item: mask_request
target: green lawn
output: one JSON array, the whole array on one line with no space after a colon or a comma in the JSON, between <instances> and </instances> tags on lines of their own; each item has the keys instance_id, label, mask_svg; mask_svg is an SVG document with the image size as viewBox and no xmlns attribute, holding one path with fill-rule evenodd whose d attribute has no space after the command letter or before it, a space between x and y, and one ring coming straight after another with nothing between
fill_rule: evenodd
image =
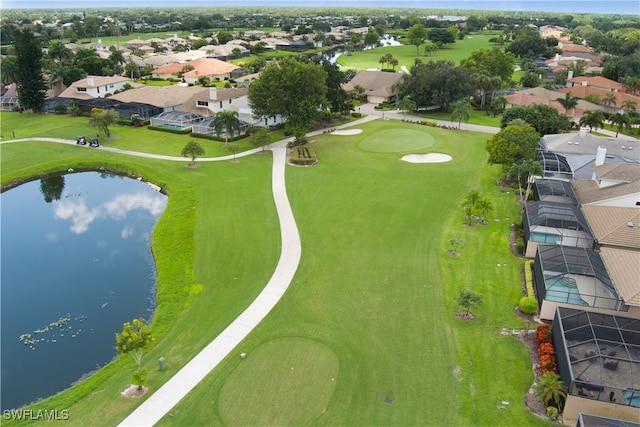
<instances>
[{"instance_id":1,"label":"green lawn","mask_svg":"<svg viewBox=\"0 0 640 427\"><path fill-rule=\"evenodd\" d=\"M416 47L412 45L378 47L373 49L345 54L340 56L337 61L342 67L352 69L360 70L374 68L380 69L381 65L378 61L380 57L388 53L392 54L399 62L398 71L402 65L410 68L413 64L416 58L420 59L425 62L431 60L451 60L457 63L466 58L474 51L481 49L489 49L494 46L488 41L498 33L488 32L483 33L474 33L466 37L463 41L457 40L453 45L447 45L443 48L430 54L429 56L425 56L424 45L421 46L419 55L417 55Z\"/></svg>"},{"instance_id":2,"label":"green lawn","mask_svg":"<svg viewBox=\"0 0 640 427\"><path fill-rule=\"evenodd\" d=\"M228 146L224 148L224 142L205 139L195 139L189 135L182 135L152 130L145 127L137 128L129 126L112 125L111 129L111 137L107 139L102 131L88 125L89 117L79 117L59 116L51 114L43 114L36 117L30 114L10 113L2 113L2 139L12 139L15 132L15 138L40 137L55 137L75 140L78 135L90 136L99 133L101 145L127 150L174 156L181 156L181 151L189 140L195 140L204 148L206 157L214 157L232 154ZM241 151L254 148L246 138L236 141Z\"/></svg>"},{"instance_id":3,"label":"green lawn","mask_svg":"<svg viewBox=\"0 0 640 427\"><path fill-rule=\"evenodd\" d=\"M501 328L523 326L512 310L521 295L520 265L508 248L509 225L519 214L513 195L495 186L500 171L486 164L485 135L379 120L362 125L363 133L351 136L317 135L313 147L321 162L315 167L287 167L287 189L303 242L302 261L292 284L280 303L238 348L164 418L160 425L546 425L524 407L523 396L533 379L527 350L515 338L500 336ZM160 340L144 359L153 391L217 334L258 294L273 270L279 251L279 231L270 191L270 155L243 157L240 163L204 163L194 171L183 164L134 158L79 147L34 142L2 145L2 182L41 171L81 165L129 168L164 183L171 196L167 210L155 230L153 243L158 267L158 306L153 326ZM72 425L115 425L138 403L120 397L118 391L127 385L134 361L124 357L75 388L36 405L32 409L69 409ZM459 201L469 189L480 189L496 206L487 226L466 227ZM410 149L417 153L440 152L453 156L453 162L437 164L408 164L398 159L408 147L401 142L421 137L430 143ZM470 322L455 319L455 298L463 287L483 294L485 304L474 311L478 318ZM400 135L397 149L373 150L366 144L388 131ZM459 259L447 256L448 241L453 237L465 240ZM156 361L162 355L170 368L159 373ZM156 135L145 129L131 129L141 135ZM237 357L240 352L248 353L245 361ZM56 130L55 119L47 126ZM67 119L54 116L61 124Z\"/></svg>"},{"instance_id":4,"label":"green lawn","mask_svg":"<svg viewBox=\"0 0 640 427\"><path fill-rule=\"evenodd\" d=\"M470 109L469 111L470 115L469 120L464 123L468 123L489 126L499 128L501 116L492 116L481 110ZM416 112L415 115L429 119L433 119L447 121L451 121L451 113L442 112L438 110L439 111L427 111L429 112L422 111ZM451 125L458 127L458 122L453 121Z\"/></svg>"}]
</instances>

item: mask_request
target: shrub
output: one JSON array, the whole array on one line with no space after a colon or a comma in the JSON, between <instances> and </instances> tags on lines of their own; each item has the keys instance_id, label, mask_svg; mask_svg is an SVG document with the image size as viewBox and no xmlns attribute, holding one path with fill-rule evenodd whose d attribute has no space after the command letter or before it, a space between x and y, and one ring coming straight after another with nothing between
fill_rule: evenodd
<instances>
[{"instance_id":1,"label":"shrub","mask_svg":"<svg viewBox=\"0 0 640 427\"><path fill-rule=\"evenodd\" d=\"M181 130L179 129L175 129L159 126L148 126L148 129L153 130L155 130L169 133L180 134L187 134L191 133L191 128Z\"/></svg>"},{"instance_id":2,"label":"shrub","mask_svg":"<svg viewBox=\"0 0 640 427\"><path fill-rule=\"evenodd\" d=\"M436 121L426 120L422 120L419 122L421 125L433 127L437 127L437 123Z\"/></svg>"},{"instance_id":3,"label":"shrub","mask_svg":"<svg viewBox=\"0 0 640 427\"><path fill-rule=\"evenodd\" d=\"M362 117L362 114L357 112L352 112L351 115L352 117L357 118Z\"/></svg>"},{"instance_id":4,"label":"shrub","mask_svg":"<svg viewBox=\"0 0 640 427\"><path fill-rule=\"evenodd\" d=\"M545 355L541 357L540 358L540 367L542 374L549 373L555 373L556 371L556 367L555 356Z\"/></svg>"},{"instance_id":5,"label":"shrub","mask_svg":"<svg viewBox=\"0 0 640 427\"><path fill-rule=\"evenodd\" d=\"M55 106L54 110L56 114L66 114L68 110L67 106L63 104L59 104Z\"/></svg>"},{"instance_id":6,"label":"shrub","mask_svg":"<svg viewBox=\"0 0 640 427\"><path fill-rule=\"evenodd\" d=\"M538 305L536 300L534 298L527 296L520 298L519 307L521 312L525 314L531 315L536 313L538 309Z\"/></svg>"},{"instance_id":7,"label":"shrub","mask_svg":"<svg viewBox=\"0 0 640 427\"><path fill-rule=\"evenodd\" d=\"M535 298L535 291L533 281L533 274L532 272L533 260L526 260L525 263L524 269L526 288L526 295L531 298Z\"/></svg>"},{"instance_id":8,"label":"shrub","mask_svg":"<svg viewBox=\"0 0 640 427\"><path fill-rule=\"evenodd\" d=\"M548 406L546 409L546 413L548 417L552 420L557 420L559 415L558 409L552 406Z\"/></svg>"},{"instance_id":9,"label":"shrub","mask_svg":"<svg viewBox=\"0 0 640 427\"><path fill-rule=\"evenodd\" d=\"M312 165L317 163L317 158L315 152L311 149L307 147L297 147L292 149L290 155L290 159L291 163L298 165Z\"/></svg>"},{"instance_id":10,"label":"shrub","mask_svg":"<svg viewBox=\"0 0 640 427\"><path fill-rule=\"evenodd\" d=\"M539 352L540 356L549 355L553 356L554 354L555 356L555 351L552 343L541 343L539 346Z\"/></svg>"},{"instance_id":11,"label":"shrub","mask_svg":"<svg viewBox=\"0 0 640 427\"><path fill-rule=\"evenodd\" d=\"M542 324L537 327L536 332L536 337L539 343L550 343L551 341L551 335L550 326L547 324Z\"/></svg>"}]
</instances>

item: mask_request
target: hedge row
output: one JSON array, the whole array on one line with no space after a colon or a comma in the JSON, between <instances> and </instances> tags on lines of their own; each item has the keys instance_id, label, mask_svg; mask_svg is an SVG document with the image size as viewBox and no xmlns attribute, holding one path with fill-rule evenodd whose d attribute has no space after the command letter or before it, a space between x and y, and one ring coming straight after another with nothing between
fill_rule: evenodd
<instances>
[{"instance_id":1,"label":"hedge row","mask_svg":"<svg viewBox=\"0 0 640 427\"><path fill-rule=\"evenodd\" d=\"M536 313L538 309L538 305L537 301L535 297L535 291L533 283L533 276L532 271L533 261L528 259L525 263L524 268L526 288L526 296L522 297L519 303L519 307L522 312L526 314L532 314Z\"/></svg>"},{"instance_id":2,"label":"hedge row","mask_svg":"<svg viewBox=\"0 0 640 427\"><path fill-rule=\"evenodd\" d=\"M218 135L205 134L193 132L192 131L191 136L195 138L205 139L223 142L225 141L225 139L217 136ZM229 137L227 141L229 142L233 142L244 138L248 135L245 134L241 134L233 137Z\"/></svg>"}]
</instances>

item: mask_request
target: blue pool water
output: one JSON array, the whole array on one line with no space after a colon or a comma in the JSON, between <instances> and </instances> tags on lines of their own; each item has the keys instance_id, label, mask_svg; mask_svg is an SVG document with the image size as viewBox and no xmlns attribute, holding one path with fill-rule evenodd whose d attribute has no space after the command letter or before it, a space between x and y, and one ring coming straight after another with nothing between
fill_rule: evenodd
<instances>
[{"instance_id":1,"label":"blue pool water","mask_svg":"<svg viewBox=\"0 0 640 427\"><path fill-rule=\"evenodd\" d=\"M569 277L564 277L546 277L545 280L546 290L545 299L547 300L585 306L589 305L583 300L582 300L575 280Z\"/></svg>"},{"instance_id":2,"label":"blue pool water","mask_svg":"<svg viewBox=\"0 0 640 427\"><path fill-rule=\"evenodd\" d=\"M529 239L534 242L552 244L560 244L560 240L561 240L560 236L545 233L537 232L531 232Z\"/></svg>"}]
</instances>

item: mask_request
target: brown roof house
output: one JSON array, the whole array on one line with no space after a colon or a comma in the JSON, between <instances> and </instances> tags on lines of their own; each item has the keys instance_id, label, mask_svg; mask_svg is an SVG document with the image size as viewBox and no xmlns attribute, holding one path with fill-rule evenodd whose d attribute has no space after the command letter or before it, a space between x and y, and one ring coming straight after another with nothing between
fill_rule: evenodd
<instances>
[{"instance_id":1,"label":"brown roof house","mask_svg":"<svg viewBox=\"0 0 640 427\"><path fill-rule=\"evenodd\" d=\"M152 105L160 108L165 112L177 110L179 106L183 104L196 93L203 91L203 87L193 86L188 86L184 84L160 87L156 86L144 86L134 89L128 90L112 96L111 98L126 103L130 103L134 102Z\"/></svg>"},{"instance_id":2,"label":"brown roof house","mask_svg":"<svg viewBox=\"0 0 640 427\"><path fill-rule=\"evenodd\" d=\"M242 75L243 69L235 65L213 58L202 58L184 63L177 63L158 68L152 71L152 77L167 79L177 76L183 70L186 65L191 65L193 69L181 75L185 83L196 83L200 77L206 76L213 80L224 80L228 79L234 75Z\"/></svg>"},{"instance_id":3,"label":"brown roof house","mask_svg":"<svg viewBox=\"0 0 640 427\"><path fill-rule=\"evenodd\" d=\"M357 86L362 87L369 103L379 104L383 102L395 101L398 92L394 90L394 84L403 79L403 74L399 73L393 73L371 70L359 71L349 82L342 84L343 89L348 92L355 92Z\"/></svg>"},{"instance_id":4,"label":"brown roof house","mask_svg":"<svg viewBox=\"0 0 640 427\"><path fill-rule=\"evenodd\" d=\"M578 201L582 206L589 205L624 207L628 207L636 209L640 209L640 164L612 163L597 165L593 166L593 180L573 180L571 183Z\"/></svg>"},{"instance_id":5,"label":"brown roof house","mask_svg":"<svg viewBox=\"0 0 640 427\"><path fill-rule=\"evenodd\" d=\"M202 89L196 92L177 109L183 111L193 112L204 115L213 115L224 110L233 110L233 104L242 97L246 97L248 93L248 88L221 88L211 87Z\"/></svg>"}]
</instances>

